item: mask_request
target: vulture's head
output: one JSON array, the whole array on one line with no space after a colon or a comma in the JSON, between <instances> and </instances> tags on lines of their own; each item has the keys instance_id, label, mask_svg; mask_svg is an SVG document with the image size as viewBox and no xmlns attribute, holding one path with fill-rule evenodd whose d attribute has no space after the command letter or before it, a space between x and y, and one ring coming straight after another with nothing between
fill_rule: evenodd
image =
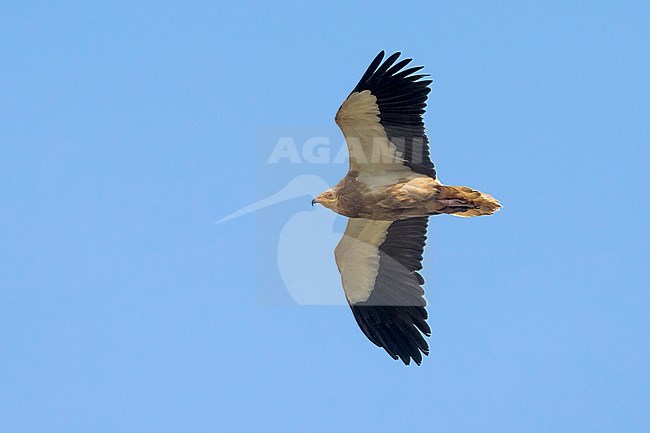
<instances>
[{"instance_id":1,"label":"vulture's head","mask_svg":"<svg viewBox=\"0 0 650 433\"><path fill-rule=\"evenodd\" d=\"M338 200L338 196L334 190L330 189L322 193L312 200L312 207L316 202L328 208L333 210L337 208Z\"/></svg>"}]
</instances>

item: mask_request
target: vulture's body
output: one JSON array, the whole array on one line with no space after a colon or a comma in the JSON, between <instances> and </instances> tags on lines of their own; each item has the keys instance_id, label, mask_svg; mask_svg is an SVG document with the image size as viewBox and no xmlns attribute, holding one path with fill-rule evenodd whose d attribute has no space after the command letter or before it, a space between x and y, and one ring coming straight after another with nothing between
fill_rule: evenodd
<instances>
[{"instance_id":1,"label":"vulture's body","mask_svg":"<svg viewBox=\"0 0 650 433\"><path fill-rule=\"evenodd\" d=\"M337 112L336 121L346 138L350 155L350 167L346 176L334 187L318 196L315 201L350 219L342 240L335 250L336 263L341 274L344 291L359 326L371 341L384 349L395 359L400 359L408 365L412 358L418 365L429 349L423 335L430 335L422 286L425 282L419 273L426 236L428 217L432 215L449 214L466 217L492 214L500 208L498 201L488 195L467 187L441 185L431 161L422 118L431 81L416 73L423 67L403 68L412 60L406 59L396 63L400 53L393 54L383 62L383 50L373 61L355 88Z\"/></svg>"}]
</instances>

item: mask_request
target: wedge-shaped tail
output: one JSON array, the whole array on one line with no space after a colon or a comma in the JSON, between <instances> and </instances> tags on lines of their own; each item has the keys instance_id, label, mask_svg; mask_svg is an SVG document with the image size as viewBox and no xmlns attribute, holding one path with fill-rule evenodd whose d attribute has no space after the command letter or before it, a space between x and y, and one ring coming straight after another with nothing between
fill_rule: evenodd
<instances>
[{"instance_id":1,"label":"wedge-shaped tail","mask_svg":"<svg viewBox=\"0 0 650 433\"><path fill-rule=\"evenodd\" d=\"M461 217L467 217L491 215L501 208L499 201L490 195L464 186L441 186L439 195L436 198L437 212L449 214Z\"/></svg>"}]
</instances>

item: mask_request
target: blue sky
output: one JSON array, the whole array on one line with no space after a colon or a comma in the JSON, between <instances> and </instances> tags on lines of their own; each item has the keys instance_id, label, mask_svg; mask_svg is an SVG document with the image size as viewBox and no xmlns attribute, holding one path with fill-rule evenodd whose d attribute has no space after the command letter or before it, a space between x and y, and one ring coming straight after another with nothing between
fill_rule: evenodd
<instances>
[{"instance_id":1,"label":"blue sky","mask_svg":"<svg viewBox=\"0 0 650 433\"><path fill-rule=\"evenodd\" d=\"M173 2L12 2L0 7L0 432L523 432L646 432L650 430L650 293L648 289L648 161L650 105L649 6L648 2L367 2L348 4ZM431 354L419 368L403 366L369 343L358 329L347 306L298 304L282 278L281 263L293 269L292 284L342 299L331 248L343 222L309 206L310 196L299 196L218 225L219 219L281 189L296 176L309 175L333 185L345 172L344 163L301 163L287 167L264 164L278 136L330 136L333 150L343 139L333 122L334 113L379 50L400 51L426 67L434 80L425 119L433 144L433 157L443 183L473 186L499 197L505 209L494 217L471 219L440 217L433 219L424 264L431 328ZM280 248L282 226L295 217L313 249L300 242ZM305 254L313 254L328 271L318 273L304 263Z\"/></svg>"}]
</instances>

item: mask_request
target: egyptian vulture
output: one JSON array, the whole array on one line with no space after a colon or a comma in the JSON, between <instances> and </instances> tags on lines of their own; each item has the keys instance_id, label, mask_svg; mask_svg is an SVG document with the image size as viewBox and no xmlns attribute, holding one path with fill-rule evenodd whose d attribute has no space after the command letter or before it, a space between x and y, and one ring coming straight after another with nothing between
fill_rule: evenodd
<instances>
[{"instance_id":1,"label":"egyptian vulture","mask_svg":"<svg viewBox=\"0 0 650 433\"><path fill-rule=\"evenodd\" d=\"M400 359L408 365L411 359L420 366L423 354L428 355L429 347L423 336L430 336L423 288L424 280L420 274L429 216L443 214L467 217L492 214L500 208L499 202L489 195L464 186L444 186L438 179L429 152L423 121L427 98L430 91L428 75L418 73L423 66L406 68L412 59L399 60L399 51L385 59L383 50L375 58L338 111L335 120L345 136L349 152L349 171L337 185L317 196L313 201L349 218L343 237L335 249L335 258L346 297L358 325L370 341L385 350L395 360Z\"/></svg>"}]
</instances>

